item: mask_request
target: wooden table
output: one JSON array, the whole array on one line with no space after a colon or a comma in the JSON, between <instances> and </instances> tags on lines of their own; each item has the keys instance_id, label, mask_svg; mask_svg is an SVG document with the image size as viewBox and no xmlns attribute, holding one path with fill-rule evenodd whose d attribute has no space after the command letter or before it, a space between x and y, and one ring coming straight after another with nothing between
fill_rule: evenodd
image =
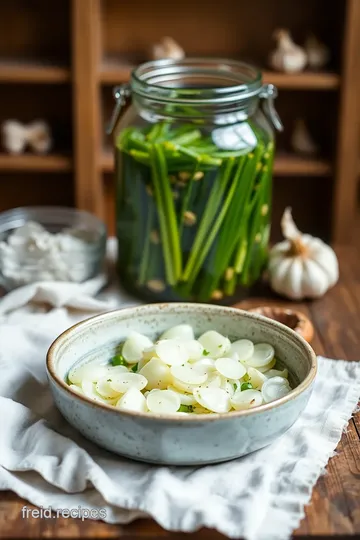
<instances>
[{"instance_id":1,"label":"wooden table","mask_svg":"<svg viewBox=\"0 0 360 540\"><path fill-rule=\"evenodd\" d=\"M349 423L348 430L343 435L337 449L337 455L329 461L326 475L320 478L313 492L311 503L306 509L306 515L295 535L309 538L318 535L327 535L360 536L360 413L356 413ZM355 247L344 247L337 250L341 265L341 276L339 284L322 299L312 303L291 304L311 317L317 331L312 345L318 354L334 358L353 360L360 360L360 273L358 269L360 254ZM85 521L61 518L57 519L21 519L21 509L26 504L31 507L28 503L11 493L0 493L0 538L74 537L139 538L150 540L161 537L173 539L186 536L190 538L216 540L224 537L218 533L205 529L191 535L167 533L151 520L140 520L127 526L109 525L101 522ZM258 298L252 304L262 301Z\"/></svg>"}]
</instances>

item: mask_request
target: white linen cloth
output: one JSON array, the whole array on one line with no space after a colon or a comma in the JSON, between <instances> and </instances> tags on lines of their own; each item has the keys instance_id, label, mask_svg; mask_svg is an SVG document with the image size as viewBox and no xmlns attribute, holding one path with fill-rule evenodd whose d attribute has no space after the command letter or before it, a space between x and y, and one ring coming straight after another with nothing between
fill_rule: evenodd
<instances>
[{"instance_id":1,"label":"white linen cloth","mask_svg":"<svg viewBox=\"0 0 360 540\"><path fill-rule=\"evenodd\" d=\"M125 294L109 290L96 299L92 297L106 284L106 278L102 276L83 285L39 284L25 287L7 295L0 303L0 490L11 490L37 506L54 509L101 509L107 513L104 521L111 523L127 523L139 517L152 516L164 529L188 532L195 531L203 526L216 529L229 537L243 537L249 540L279 540L288 538L304 516L304 505L310 501L312 489L334 451L360 396L360 363L338 361L319 358L319 370L312 396L306 410L290 430L272 445L251 455L228 463L199 467L161 467L133 462L111 454L86 440L64 421L54 406L45 375L45 355L49 346L59 333L74 323L91 315L122 305L136 302Z\"/></svg>"}]
</instances>

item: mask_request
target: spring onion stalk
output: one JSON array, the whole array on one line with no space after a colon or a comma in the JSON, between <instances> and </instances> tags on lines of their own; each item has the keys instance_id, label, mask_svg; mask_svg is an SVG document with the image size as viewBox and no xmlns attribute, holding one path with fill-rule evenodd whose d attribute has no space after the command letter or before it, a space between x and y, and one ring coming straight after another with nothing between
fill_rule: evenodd
<instances>
[{"instance_id":1,"label":"spring onion stalk","mask_svg":"<svg viewBox=\"0 0 360 540\"><path fill-rule=\"evenodd\" d=\"M202 132L202 128L193 124L183 124L179 127L168 122L161 122L149 128L130 127L121 131L116 140L117 155L116 162L120 174L118 196L118 232L121 261L120 269L140 290L165 291L168 298L206 301L234 295L238 285L249 286L259 278L266 261L270 228L271 180L274 145L258 127L250 125L257 139L257 146L239 150L226 150L215 145L211 136Z\"/></svg>"}]
</instances>

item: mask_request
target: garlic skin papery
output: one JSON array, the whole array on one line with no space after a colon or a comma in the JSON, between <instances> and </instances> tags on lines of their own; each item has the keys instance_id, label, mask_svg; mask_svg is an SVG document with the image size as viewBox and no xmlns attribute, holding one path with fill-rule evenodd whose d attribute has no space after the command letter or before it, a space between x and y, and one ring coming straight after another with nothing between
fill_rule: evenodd
<instances>
[{"instance_id":1,"label":"garlic skin papery","mask_svg":"<svg viewBox=\"0 0 360 540\"><path fill-rule=\"evenodd\" d=\"M290 208L286 208L281 221L282 232L285 240L277 244L271 249L269 259L269 270L270 284L273 290L279 294L294 300L300 300L306 298L318 298L324 295L338 281L339 273L338 261L335 253L332 248L319 239L307 234L302 234L296 226L293 220Z\"/></svg>"},{"instance_id":2,"label":"garlic skin papery","mask_svg":"<svg viewBox=\"0 0 360 540\"><path fill-rule=\"evenodd\" d=\"M290 139L291 146L294 151L299 154L309 155L314 155L318 152L318 148L311 135L306 125L305 121L301 117L295 121L295 126Z\"/></svg>"},{"instance_id":3,"label":"garlic skin papery","mask_svg":"<svg viewBox=\"0 0 360 540\"><path fill-rule=\"evenodd\" d=\"M326 66L329 61L330 57L330 53L328 47L320 41L314 35L310 35L307 39L304 46L307 56L308 64L310 68L317 70L322 68Z\"/></svg>"},{"instance_id":4,"label":"garlic skin papery","mask_svg":"<svg viewBox=\"0 0 360 540\"><path fill-rule=\"evenodd\" d=\"M307 63L307 56L303 48L295 44L288 30L284 29L279 29L274 32L274 38L277 42L277 48L270 54L269 61L270 65L274 70L289 73L295 73L303 71Z\"/></svg>"},{"instance_id":5,"label":"garlic skin papery","mask_svg":"<svg viewBox=\"0 0 360 540\"><path fill-rule=\"evenodd\" d=\"M185 57L185 53L181 46L171 37L164 37L160 42L152 46L151 54L151 58L156 60L159 59L167 59L180 60Z\"/></svg>"}]
</instances>

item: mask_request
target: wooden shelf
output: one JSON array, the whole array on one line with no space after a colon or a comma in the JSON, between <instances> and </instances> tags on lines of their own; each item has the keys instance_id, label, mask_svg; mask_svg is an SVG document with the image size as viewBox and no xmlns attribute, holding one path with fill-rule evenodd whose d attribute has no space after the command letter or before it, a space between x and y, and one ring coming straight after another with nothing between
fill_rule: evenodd
<instances>
[{"instance_id":1,"label":"wooden shelf","mask_svg":"<svg viewBox=\"0 0 360 540\"><path fill-rule=\"evenodd\" d=\"M0 61L0 82L5 83L30 83L34 84L39 83L44 83L55 84L69 82L71 77L70 74L70 69L45 63L34 62L26 60L22 61Z\"/></svg>"},{"instance_id":2,"label":"wooden shelf","mask_svg":"<svg viewBox=\"0 0 360 540\"><path fill-rule=\"evenodd\" d=\"M326 176L330 175L332 171L331 165L326 159L305 158L293 155L281 154L276 157L274 165L274 175L279 176ZM111 173L114 169L114 159L111 150L105 150L101 157L100 164L101 170L106 173Z\"/></svg>"},{"instance_id":3,"label":"wooden shelf","mask_svg":"<svg viewBox=\"0 0 360 540\"><path fill-rule=\"evenodd\" d=\"M45 155L40 155L24 154L20 155L0 154L0 171L3 172L42 172L67 172L72 170L72 160L67 156L55 154Z\"/></svg>"},{"instance_id":4,"label":"wooden shelf","mask_svg":"<svg viewBox=\"0 0 360 540\"><path fill-rule=\"evenodd\" d=\"M263 71L263 78L265 83L271 83L281 89L296 90L336 90L340 85L340 77L337 73L323 72L304 72L296 74L277 73L270 71Z\"/></svg>"},{"instance_id":5,"label":"wooden shelf","mask_svg":"<svg viewBox=\"0 0 360 540\"><path fill-rule=\"evenodd\" d=\"M274 174L277 176L327 176L331 174L332 170L330 162L324 159L318 158L309 158L288 154L279 154L276 158L274 164Z\"/></svg>"},{"instance_id":6,"label":"wooden shelf","mask_svg":"<svg viewBox=\"0 0 360 540\"><path fill-rule=\"evenodd\" d=\"M278 73L269 71L263 71L263 78L265 83L272 83L281 89L298 90L334 90L338 88L340 84L340 77L337 73L323 72L306 72L295 74ZM111 60L107 59L102 63L98 74L100 82L107 84L116 84L129 81L132 69L136 66L132 62L124 60L122 61Z\"/></svg>"}]
</instances>

